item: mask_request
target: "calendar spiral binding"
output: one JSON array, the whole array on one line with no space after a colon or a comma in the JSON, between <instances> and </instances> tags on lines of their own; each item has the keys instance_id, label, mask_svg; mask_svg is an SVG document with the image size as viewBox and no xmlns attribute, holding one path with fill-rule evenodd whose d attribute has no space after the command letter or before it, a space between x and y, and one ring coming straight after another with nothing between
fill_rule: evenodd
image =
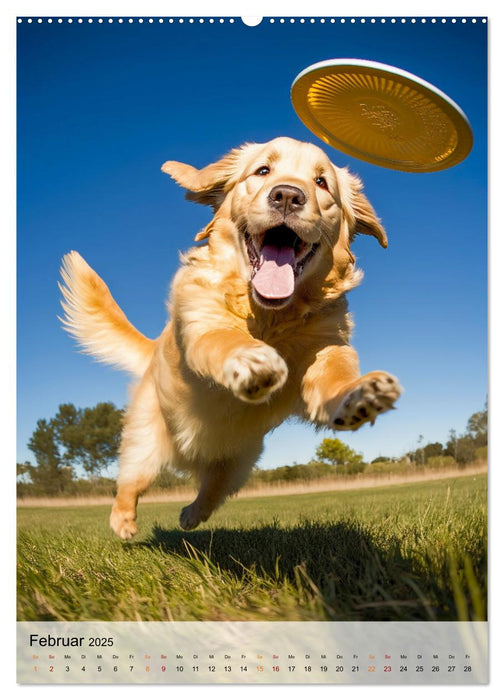
<instances>
[{"instance_id":1,"label":"calendar spiral binding","mask_svg":"<svg viewBox=\"0 0 504 700\"><path fill-rule=\"evenodd\" d=\"M223 24L231 24L246 25L251 27L272 24L290 25L299 24L305 25L322 24L369 24L379 26L386 24L392 24L403 25L409 23L450 25L459 23L466 24L488 23L487 17L374 17L264 17L259 23L252 25L247 23L244 18L238 17L123 17L106 17L92 16L86 17L67 17L17 17L17 24L25 23L37 25L44 24L57 24L61 25L70 24L90 25L95 24L111 24L130 25L135 23L151 25L160 24L176 25L183 24L196 25L207 24L219 26Z\"/></svg>"}]
</instances>

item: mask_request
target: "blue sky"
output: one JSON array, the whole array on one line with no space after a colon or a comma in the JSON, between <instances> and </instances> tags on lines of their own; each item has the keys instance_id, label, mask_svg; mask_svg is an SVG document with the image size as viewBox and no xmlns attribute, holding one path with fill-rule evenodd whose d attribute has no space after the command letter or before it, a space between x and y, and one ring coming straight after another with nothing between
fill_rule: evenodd
<instances>
[{"instance_id":1,"label":"blue sky","mask_svg":"<svg viewBox=\"0 0 504 700\"><path fill-rule=\"evenodd\" d=\"M79 354L59 325L58 272L61 256L76 248L101 275L132 322L146 335L158 336L166 319L164 302L180 251L190 246L195 232L211 218L210 209L185 201L183 192L159 168L168 158L203 166L245 141L264 141L282 134L319 144L337 165L348 166L363 179L366 192L386 227L390 246L385 252L369 237L359 237L353 247L365 275L362 285L348 295L356 326L354 344L360 355L362 372L382 368L398 376L405 390L396 410L354 433L336 434L369 460L380 454L396 456L416 447L420 433L428 441L445 442L451 427L462 433L470 415L484 406L487 393L486 331L487 315L487 200L486 25L481 22L352 23L263 23L247 28L241 21L188 24L152 23L18 24L18 460L33 459L26 445L38 418L52 416L63 401L86 407L108 399L122 407L127 401L128 377ZM301 124L290 103L289 88L297 73L312 63L336 57L371 59L403 68L438 86L464 109L476 136L471 154L457 167L430 175L401 173L358 161L323 144ZM292 422L268 436L261 464L266 467L309 460L324 434Z\"/></svg>"}]
</instances>

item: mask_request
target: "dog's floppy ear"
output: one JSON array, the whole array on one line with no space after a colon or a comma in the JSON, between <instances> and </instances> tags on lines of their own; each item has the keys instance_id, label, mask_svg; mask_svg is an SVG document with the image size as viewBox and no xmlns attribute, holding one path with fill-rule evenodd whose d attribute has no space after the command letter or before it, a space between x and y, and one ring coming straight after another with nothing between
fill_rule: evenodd
<instances>
[{"instance_id":1,"label":"dog's floppy ear","mask_svg":"<svg viewBox=\"0 0 504 700\"><path fill-rule=\"evenodd\" d=\"M211 205L216 210L222 202L227 192L239 175L242 168L245 154L258 144L246 144L240 148L234 149L218 161L200 169L175 161L168 161L163 164L161 170L172 177L177 183L187 190L186 198L199 203Z\"/></svg>"},{"instance_id":2,"label":"dog's floppy ear","mask_svg":"<svg viewBox=\"0 0 504 700\"><path fill-rule=\"evenodd\" d=\"M382 247L386 248L388 245L388 241L386 233L369 201L362 192L363 188L361 180L357 177L349 173L347 169L335 168L337 173L344 216L347 218L351 236L358 233L373 235L379 242Z\"/></svg>"}]
</instances>

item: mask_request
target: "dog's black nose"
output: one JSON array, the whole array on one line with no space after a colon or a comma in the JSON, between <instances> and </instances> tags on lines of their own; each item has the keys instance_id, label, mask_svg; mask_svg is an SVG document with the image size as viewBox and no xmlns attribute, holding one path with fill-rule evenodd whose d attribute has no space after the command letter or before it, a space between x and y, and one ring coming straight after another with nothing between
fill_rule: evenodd
<instances>
[{"instance_id":1,"label":"dog's black nose","mask_svg":"<svg viewBox=\"0 0 504 700\"><path fill-rule=\"evenodd\" d=\"M306 202L306 195L300 188L288 185L278 185L272 189L268 196L269 204L271 207L282 212L286 216L287 214L296 212L303 208Z\"/></svg>"}]
</instances>

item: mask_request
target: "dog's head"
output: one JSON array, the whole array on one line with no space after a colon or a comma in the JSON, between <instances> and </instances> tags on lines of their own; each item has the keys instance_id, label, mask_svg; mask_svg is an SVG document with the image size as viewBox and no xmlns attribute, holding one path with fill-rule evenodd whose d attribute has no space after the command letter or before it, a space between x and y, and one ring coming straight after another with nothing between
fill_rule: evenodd
<instances>
[{"instance_id":1,"label":"dog's head","mask_svg":"<svg viewBox=\"0 0 504 700\"><path fill-rule=\"evenodd\" d=\"M213 206L217 218L229 219L234 225L254 299L260 306L268 308L284 308L294 299L297 288L302 287L322 269L330 270L337 266L341 275L354 260L349 247L356 232L374 235L383 247L387 247L387 237L371 205L363 194L361 181L345 169L334 166L322 150L311 144L282 137L264 144L248 144L232 151L219 161L199 170L191 166L173 161L166 162L161 168L186 189L188 199ZM197 236L197 241L205 237L206 232Z\"/></svg>"}]
</instances>

